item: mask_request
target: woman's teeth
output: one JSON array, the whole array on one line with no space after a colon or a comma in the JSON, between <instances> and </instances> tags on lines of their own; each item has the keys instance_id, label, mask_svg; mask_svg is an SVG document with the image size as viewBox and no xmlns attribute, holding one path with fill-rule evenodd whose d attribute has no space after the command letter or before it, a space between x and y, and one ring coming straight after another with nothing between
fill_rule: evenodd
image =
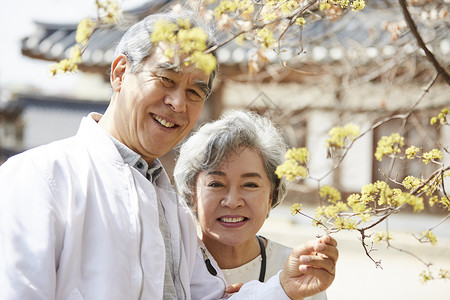
<instances>
[{"instance_id":1,"label":"woman's teeth","mask_svg":"<svg viewBox=\"0 0 450 300\"><path fill-rule=\"evenodd\" d=\"M222 217L224 218L219 218L219 221L227 223L236 223L244 221L246 219L243 217L239 217L235 218L229 217Z\"/></svg>"}]
</instances>

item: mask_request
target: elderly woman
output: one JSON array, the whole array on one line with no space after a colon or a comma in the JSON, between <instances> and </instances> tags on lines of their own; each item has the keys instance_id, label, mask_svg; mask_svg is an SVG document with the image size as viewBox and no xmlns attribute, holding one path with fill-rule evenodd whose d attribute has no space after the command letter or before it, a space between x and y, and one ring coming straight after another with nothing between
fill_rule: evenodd
<instances>
[{"instance_id":1,"label":"elderly woman","mask_svg":"<svg viewBox=\"0 0 450 300\"><path fill-rule=\"evenodd\" d=\"M182 145L174 173L175 182L179 193L183 196L197 217L201 230L201 240L198 255L204 256L205 266L213 276L224 277L227 284L244 283L253 280L265 281L282 270L291 252L290 248L256 235L264 223L271 209L281 203L286 194L286 182L275 175L275 168L284 161L284 155L287 148L281 135L268 119L249 112L233 111L218 120L204 125ZM300 270L304 272L305 279L304 283L309 295L315 295L307 299L326 299L324 279L330 276L334 277L334 269L337 258L336 242L328 235L314 242L323 245L316 249L327 248L322 252L318 251L309 253L300 257Z\"/></svg>"}]
</instances>

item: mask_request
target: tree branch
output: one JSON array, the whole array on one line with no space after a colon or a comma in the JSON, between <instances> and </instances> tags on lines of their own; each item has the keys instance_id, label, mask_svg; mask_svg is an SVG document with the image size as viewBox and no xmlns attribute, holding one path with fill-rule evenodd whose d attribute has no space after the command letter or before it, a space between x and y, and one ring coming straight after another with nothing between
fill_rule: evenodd
<instances>
[{"instance_id":1,"label":"tree branch","mask_svg":"<svg viewBox=\"0 0 450 300\"><path fill-rule=\"evenodd\" d=\"M425 52L426 56L440 75L442 75L447 84L450 85L450 76L447 72L439 63L432 52L428 49L418 31L417 27L408 10L406 0L399 0L399 3L402 9L403 14L406 22L407 23L419 46Z\"/></svg>"}]
</instances>

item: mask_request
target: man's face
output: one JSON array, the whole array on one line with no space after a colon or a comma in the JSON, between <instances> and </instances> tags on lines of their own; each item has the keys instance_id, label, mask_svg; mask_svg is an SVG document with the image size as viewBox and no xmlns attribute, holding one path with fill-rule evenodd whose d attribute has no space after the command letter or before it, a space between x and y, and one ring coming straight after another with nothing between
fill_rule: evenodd
<instances>
[{"instance_id":1,"label":"man's face","mask_svg":"<svg viewBox=\"0 0 450 300\"><path fill-rule=\"evenodd\" d=\"M172 60L164 56L164 48L157 47L152 55L143 63L141 70L132 75L128 62L125 71L120 79L120 86L117 90L113 82L114 93L118 93L116 98L113 129L111 134L134 151L138 153L149 162L167 153L190 132L200 115L208 90L207 85L209 78L204 72L191 66L185 67L182 61L178 67Z\"/></svg>"}]
</instances>

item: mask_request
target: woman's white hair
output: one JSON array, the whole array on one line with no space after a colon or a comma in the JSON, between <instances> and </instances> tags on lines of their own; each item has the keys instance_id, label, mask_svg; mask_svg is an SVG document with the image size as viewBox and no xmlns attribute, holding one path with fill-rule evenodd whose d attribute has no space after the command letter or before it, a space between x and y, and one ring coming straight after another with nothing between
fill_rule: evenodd
<instances>
[{"instance_id":1,"label":"woman's white hair","mask_svg":"<svg viewBox=\"0 0 450 300\"><path fill-rule=\"evenodd\" d=\"M263 162L264 167L271 182L272 198L271 204L272 208L280 204L286 195L287 191L285 179L279 179L275 173L277 166L283 163L287 146L279 131L269 119L248 111L233 110L222 116L219 120L204 124L181 146L179 155L174 170L174 178L177 190L191 208L195 206L195 188L198 175L201 171L209 171L218 167L232 151L237 151L242 147L248 148L260 154Z\"/></svg>"}]
</instances>

